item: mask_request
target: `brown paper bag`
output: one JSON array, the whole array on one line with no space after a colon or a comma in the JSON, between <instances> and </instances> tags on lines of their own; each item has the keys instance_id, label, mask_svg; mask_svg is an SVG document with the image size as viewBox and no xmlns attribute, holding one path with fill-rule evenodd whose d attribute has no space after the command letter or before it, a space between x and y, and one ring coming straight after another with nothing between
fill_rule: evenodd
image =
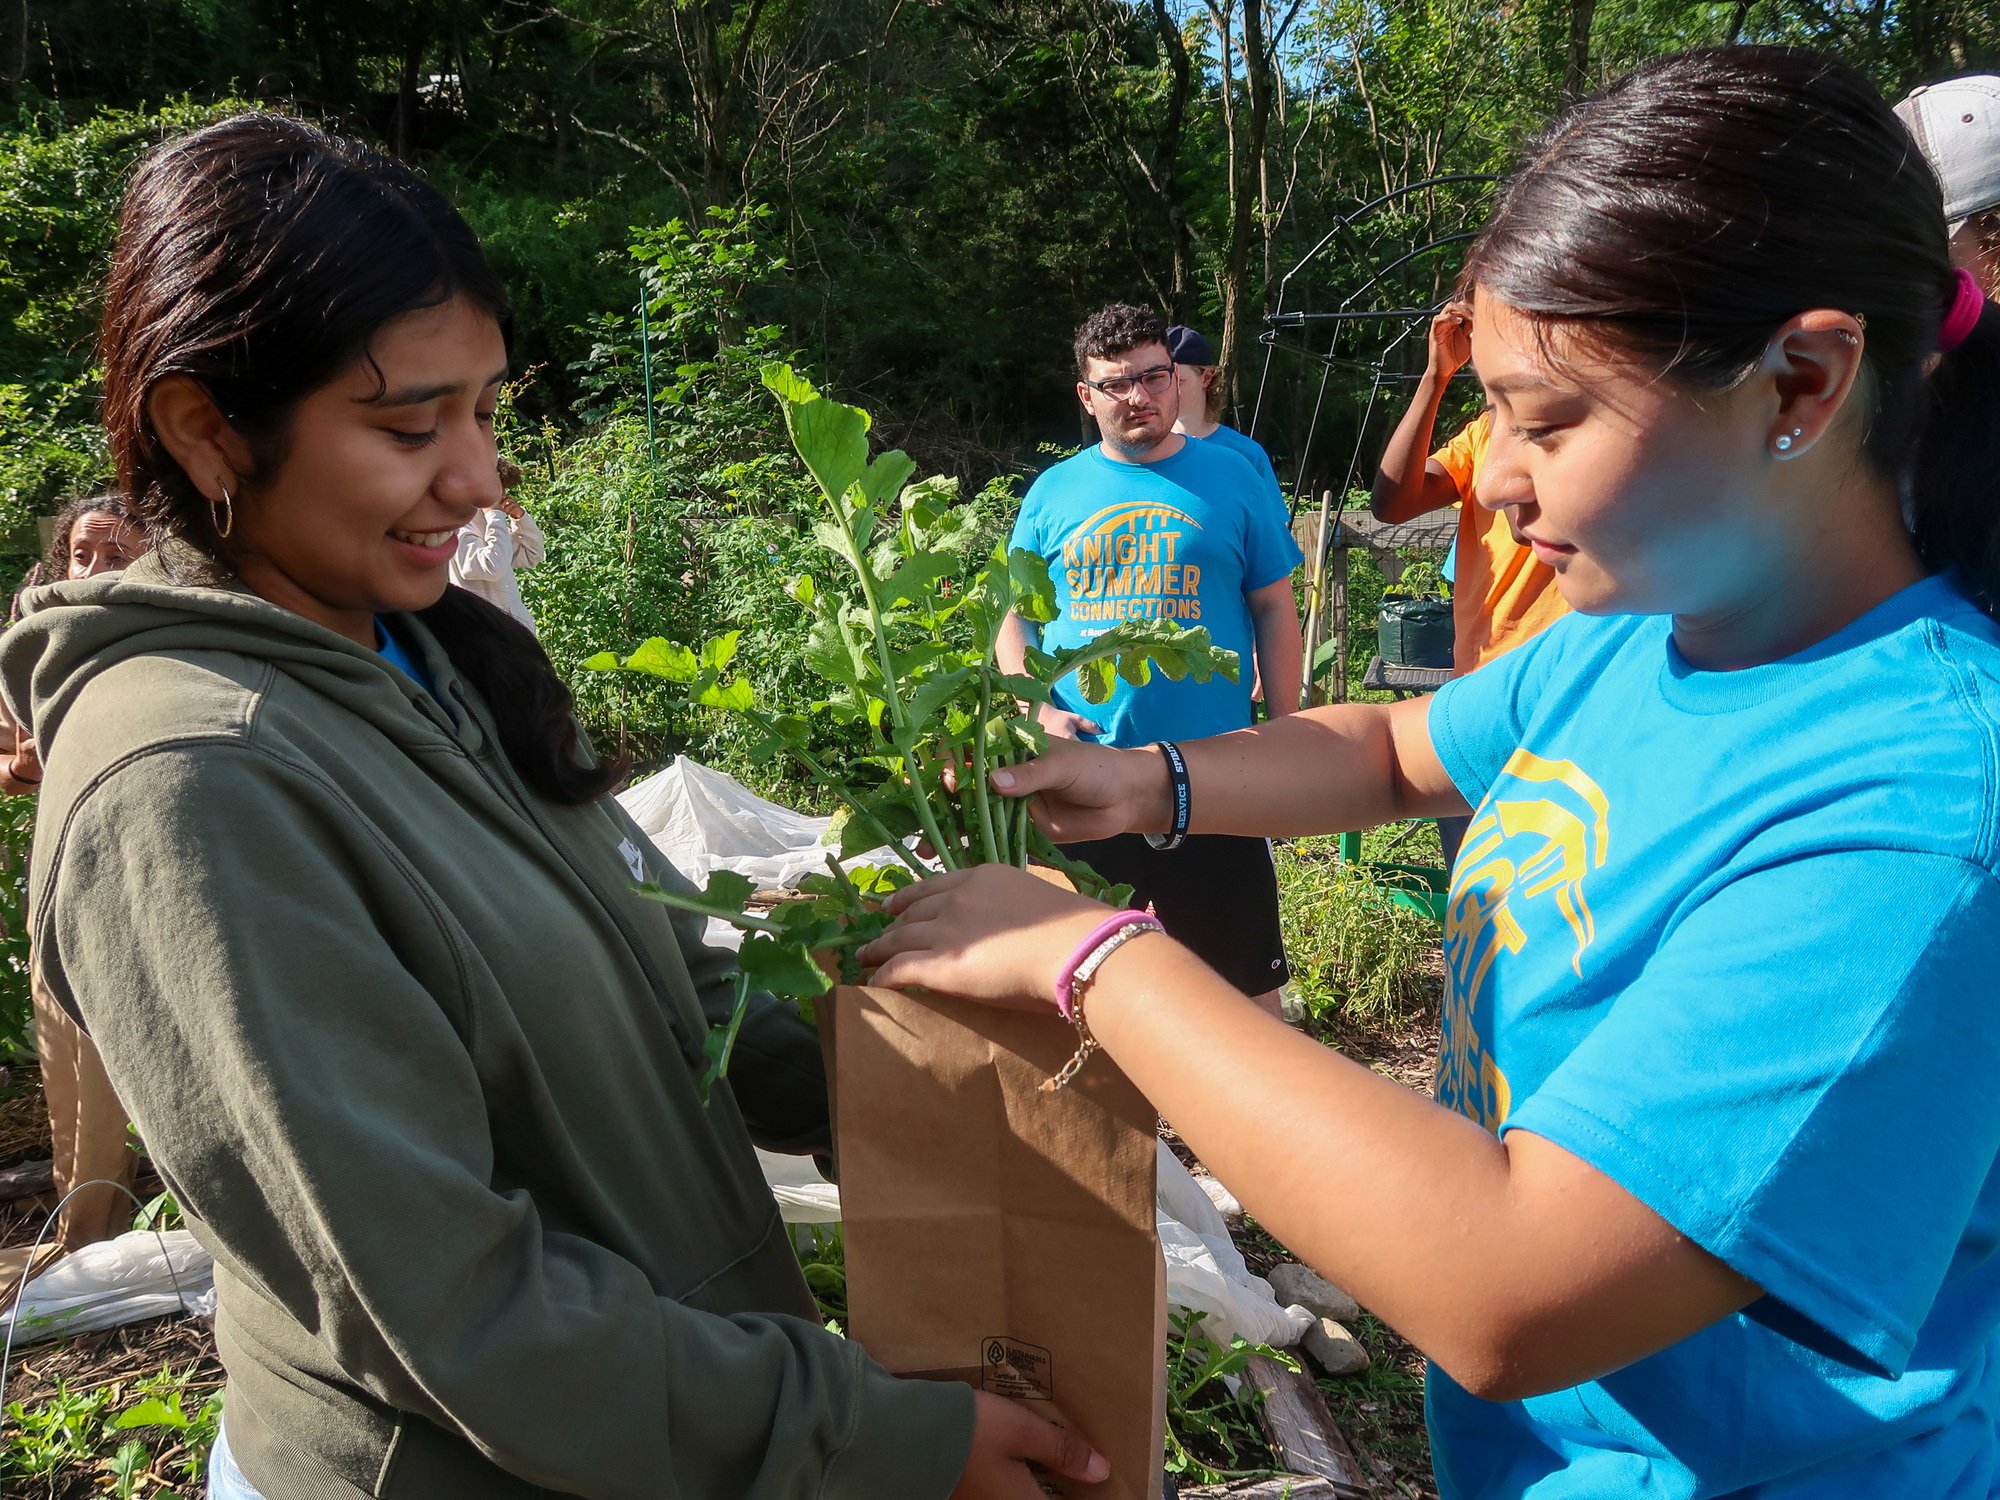
<instances>
[{"instance_id":1,"label":"brown paper bag","mask_svg":"<svg viewBox=\"0 0 2000 1500\"><path fill-rule=\"evenodd\" d=\"M1060 1093L1039 1090L1075 1049L1076 1030L1053 1015L1003 1011L883 990L842 987L821 1010L835 1015L832 1046L850 1333L889 1371L957 1381L1020 1400L1035 1412L1082 1432L1111 1462L1111 1478L1099 1487L1048 1478L1045 1491L1082 1500L1159 1500L1162 1484L1165 1408L1165 1278L1155 1216L1156 1112L1108 1058L1099 1055Z\"/></svg>"}]
</instances>

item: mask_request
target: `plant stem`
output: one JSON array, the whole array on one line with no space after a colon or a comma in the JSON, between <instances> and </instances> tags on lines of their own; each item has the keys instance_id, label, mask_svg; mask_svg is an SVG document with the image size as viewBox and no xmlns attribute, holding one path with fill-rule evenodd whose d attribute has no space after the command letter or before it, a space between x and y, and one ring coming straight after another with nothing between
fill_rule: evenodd
<instances>
[{"instance_id":1,"label":"plant stem","mask_svg":"<svg viewBox=\"0 0 2000 1500\"><path fill-rule=\"evenodd\" d=\"M921 756L915 745L898 743L897 747L903 759L906 777L911 793L913 807L939 861L948 872L960 868L955 849L946 838L923 786L923 765Z\"/></svg>"},{"instance_id":2,"label":"plant stem","mask_svg":"<svg viewBox=\"0 0 2000 1500\"><path fill-rule=\"evenodd\" d=\"M712 1067L702 1080L704 1101L713 1082L726 1077L737 1036L747 1013L750 990L748 977L739 969L734 978L735 1004L718 1052Z\"/></svg>"},{"instance_id":3,"label":"plant stem","mask_svg":"<svg viewBox=\"0 0 2000 1500\"><path fill-rule=\"evenodd\" d=\"M771 736L786 744L786 749L807 771L823 789L833 794L850 813L872 827L882 840L912 872L921 879L932 873L910 854L901 841L892 834L871 811L849 794L837 780L807 752L785 740L768 718L754 710L746 710L745 715Z\"/></svg>"},{"instance_id":4,"label":"plant stem","mask_svg":"<svg viewBox=\"0 0 2000 1500\"><path fill-rule=\"evenodd\" d=\"M742 929L782 936L786 931L779 923L745 914L718 910L695 897L687 896L653 885L642 885L637 889L646 897L673 908L723 920Z\"/></svg>"},{"instance_id":5,"label":"plant stem","mask_svg":"<svg viewBox=\"0 0 2000 1500\"><path fill-rule=\"evenodd\" d=\"M991 711L991 677L983 661L979 668L979 713L972 739L973 761L973 800L978 814L985 858L988 863L1003 863L1003 858L993 816L992 792L988 784L987 738Z\"/></svg>"}]
</instances>

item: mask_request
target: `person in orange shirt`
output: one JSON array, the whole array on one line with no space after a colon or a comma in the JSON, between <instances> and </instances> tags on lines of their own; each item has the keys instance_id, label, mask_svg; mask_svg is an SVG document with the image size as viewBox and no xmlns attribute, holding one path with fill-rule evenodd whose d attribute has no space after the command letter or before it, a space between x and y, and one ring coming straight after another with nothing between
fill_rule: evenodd
<instances>
[{"instance_id":1,"label":"person in orange shirt","mask_svg":"<svg viewBox=\"0 0 2000 1500\"><path fill-rule=\"evenodd\" d=\"M1551 569L1513 536L1505 513L1483 508L1474 499L1483 474L1491 417L1483 412L1437 452L1429 452L1438 411L1449 380L1470 358L1471 305L1454 300L1433 317L1428 337L1428 361L1411 405L1389 440L1372 488L1371 511L1380 521L1403 522L1449 505L1460 505L1454 597L1454 669L1461 676L1532 637L1566 611Z\"/></svg>"}]
</instances>

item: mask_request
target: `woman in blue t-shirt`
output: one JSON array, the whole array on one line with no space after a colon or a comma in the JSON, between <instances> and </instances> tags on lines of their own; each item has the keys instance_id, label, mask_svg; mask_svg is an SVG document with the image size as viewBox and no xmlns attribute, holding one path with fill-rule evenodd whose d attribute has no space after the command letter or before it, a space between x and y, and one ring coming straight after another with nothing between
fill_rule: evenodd
<instances>
[{"instance_id":1,"label":"woman in blue t-shirt","mask_svg":"<svg viewBox=\"0 0 2000 1500\"><path fill-rule=\"evenodd\" d=\"M1443 1049L1434 1104L1263 1016L1162 934L1009 870L960 871L898 894L899 924L867 952L881 979L1027 1008L1063 1000L1266 1227L1427 1352L1438 1481L1446 1497L2000 1495L2000 1184L2000 629L2000 316L1950 264L1938 186L1889 108L1855 71L1804 52L1732 47L1657 61L1572 109L1534 144L1466 261L1475 360L1494 418L1479 494L1553 567L1575 616L1427 703L1328 707L1165 753L1067 744L1005 778L1058 840L1171 829L1177 802L1196 831L1289 836L1368 826L1397 816L1473 814L1450 891ZM1289 1117L1284 1150L1269 1147L1273 1103Z\"/></svg>"}]
</instances>

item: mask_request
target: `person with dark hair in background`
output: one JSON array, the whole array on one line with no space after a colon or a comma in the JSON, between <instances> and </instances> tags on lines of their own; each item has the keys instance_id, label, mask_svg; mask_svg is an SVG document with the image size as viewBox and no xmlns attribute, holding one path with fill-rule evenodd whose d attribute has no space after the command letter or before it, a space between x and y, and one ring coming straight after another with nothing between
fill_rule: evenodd
<instances>
[{"instance_id":1,"label":"person with dark hair in background","mask_svg":"<svg viewBox=\"0 0 2000 1500\"><path fill-rule=\"evenodd\" d=\"M1472 306L1456 298L1433 316L1428 332L1426 366L1408 407L1386 445L1371 492L1370 509L1377 519L1395 524L1450 506L1460 506L1453 591L1454 671L1466 674L1529 640L1567 612L1553 569L1512 532L1507 514L1476 503L1475 495L1487 463L1492 421L1490 412L1479 413L1445 444L1432 451L1434 428L1449 382L1471 357Z\"/></svg>"},{"instance_id":2,"label":"person with dark hair in background","mask_svg":"<svg viewBox=\"0 0 2000 1500\"><path fill-rule=\"evenodd\" d=\"M1303 652L1290 576L1302 559L1280 504L1267 503L1262 482L1237 453L1175 430L1181 398L1163 321L1143 308L1116 303L1087 318L1076 336L1077 397L1101 430L1101 442L1049 468L1030 486L1009 543L1046 559L1055 588L1058 617L1038 629L1010 611L995 652L1004 672L1022 673L1030 645L1049 650L1088 642L1125 620L1157 618L1207 630L1214 642L1242 658L1238 678L1172 682L1157 673L1142 687L1119 681L1107 703L1088 705L1072 677L1061 680L1038 714L1048 733L1128 746L1222 732L1252 723L1252 673L1260 679L1273 717L1297 710ZM1211 836L1155 847L1139 836L1122 833L1067 850L1114 884L1127 884L1177 935L1274 1015L1290 972L1284 954L1275 866L1267 840Z\"/></svg>"},{"instance_id":3,"label":"person with dark hair in background","mask_svg":"<svg viewBox=\"0 0 2000 1500\"><path fill-rule=\"evenodd\" d=\"M535 629L533 617L525 605L516 576L517 570L538 565L545 555L546 540L539 526L510 492L522 477L520 467L504 459L499 463L500 497L494 505L482 508L459 532L456 552L448 570L451 583L472 593L503 610L531 631Z\"/></svg>"},{"instance_id":4,"label":"person with dark hair in background","mask_svg":"<svg viewBox=\"0 0 2000 1500\"><path fill-rule=\"evenodd\" d=\"M1599 1500L1608 1496L1968 1500L2000 1494L2000 1026L2000 351L2000 312L1950 259L1939 187L1888 106L1859 72L1813 53L1746 46L1658 59L1571 108L1533 143L1466 257L1472 359L1493 412L1479 505L1507 516L1575 611L1427 701L1325 707L1182 748L1194 829L1270 836L1355 828L1406 815L1473 814L1448 898L1442 1052L1433 1102L1260 1015L1172 939L1013 869L957 871L895 894L896 925L861 952L878 982L1051 1012L1062 1002L1270 1232L1423 1350L1438 1488L1446 1500ZM1175 790L1156 751L1054 743L1045 757L993 777L1060 839L1169 827Z\"/></svg>"},{"instance_id":5,"label":"person with dark hair in background","mask_svg":"<svg viewBox=\"0 0 2000 1500\"><path fill-rule=\"evenodd\" d=\"M132 1201L116 1184L129 1188L136 1176L136 1158L128 1138L127 1119L94 1045L49 993L31 953L30 978L37 1055L51 1130L53 1184L60 1204L52 1245L58 1255L117 1235L134 1221ZM21 615L26 589L44 581L85 579L126 567L147 550L147 541L122 494L74 497L58 508L48 550L13 601L10 624ZM31 796L42 788L43 770L35 743L0 707L0 733L12 735L13 751L0 766L0 793Z\"/></svg>"},{"instance_id":6,"label":"person with dark hair in background","mask_svg":"<svg viewBox=\"0 0 2000 1500\"><path fill-rule=\"evenodd\" d=\"M1982 73L1919 87L1895 108L1940 180L1954 264L1974 275L1989 298L2000 297L2000 75Z\"/></svg>"},{"instance_id":7,"label":"person with dark hair in background","mask_svg":"<svg viewBox=\"0 0 2000 1500\"><path fill-rule=\"evenodd\" d=\"M634 888L634 878L679 882L607 793L623 772L584 744L566 690L527 628L446 581L460 526L500 497L492 411L507 365L508 301L467 224L438 192L401 164L286 118L248 114L164 143L143 160L126 191L106 289L101 347L107 435L121 485L159 546L124 573L39 591L0 651L7 700L48 752L32 875L34 936L52 995L87 1023L162 1175L214 1259L228 1410L210 1462L214 1496L466 1497L724 1495L759 1500L1033 1496L1029 1460L1083 1479L1103 1472L1084 1440L984 1391L890 1376L821 1324L752 1149L824 1150L829 1128L817 1036L767 996L752 1005L727 1080L702 1097L708 1026L730 1010L732 958Z\"/></svg>"}]
</instances>

